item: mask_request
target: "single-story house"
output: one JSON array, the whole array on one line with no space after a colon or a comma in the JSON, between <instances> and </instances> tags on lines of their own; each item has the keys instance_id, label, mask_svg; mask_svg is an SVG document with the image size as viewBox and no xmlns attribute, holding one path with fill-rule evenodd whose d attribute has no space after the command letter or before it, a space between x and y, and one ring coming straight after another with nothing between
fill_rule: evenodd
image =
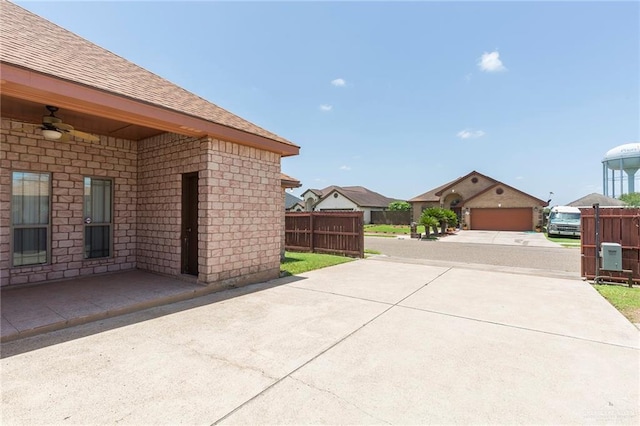
<instances>
[{"instance_id":1,"label":"single-story house","mask_svg":"<svg viewBox=\"0 0 640 426\"><path fill-rule=\"evenodd\" d=\"M305 211L363 211L365 225L371 223L371 211L382 211L386 210L391 202L398 201L395 199L387 197L361 186L351 186L343 187L332 185L321 190L315 189L309 189L302 194L304 201Z\"/></svg>"},{"instance_id":2,"label":"single-story house","mask_svg":"<svg viewBox=\"0 0 640 426\"><path fill-rule=\"evenodd\" d=\"M543 223L543 209L549 203L476 171L472 171L468 174L437 187L413 198L408 201L412 206L414 222L418 222L423 210L430 207L440 207L453 210L457 214L461 224L466 224L468 229L481 230L528 231Z\"/></svg>"},{"instance_id":3,"label":"single-story house","mask_svg":"<svg viewBox=\"0 0 640 426\"><path fill-rule=\"evenodd\" d=\"M625 202L621 200L596 193L591 193L572 202L567 204L568 206L580 208L592 208L594 204L598 203L600 207L622 207L627 206Z\"/></svg>"},{"instance_id":4,"label":"single-story house","mask_svg":"<svg viewBox=\"0 0 640 426\"><path fill-rule=\"evenodd\" d=\"M8 1L0 0L0 72L1 76L0 191L0 284L5 287L137 268L215 286L240 285L278 277L284 226L284 189L294 182L281 175L281 158L299 154L299 147L286 139L249 122L156 75ZM239 235L251 235L250 243Z\"/></svg>"},{"instance_id":5,"label":"single-story house","mask_svg":"<svg viewBox=\"0 0 640 426\"><path fill-rule=\"evenodd\" d=\"M297 202L291 206L286 210L289 212L303 212L305 211L305 207L303 201L299 201L301 202Z\"/></svg>"},{"instance_id":6,"label":"single-story house","mask_svg":"<svg viewBox=\"0 0 640 426\"><path fill-rule=\"evenodd\" d=\"M285 193L285 210L288 211L302 211L304 210L303 205L303 200L289 193ZM298 208L302 210L294 210Z\"/></svg>"}]
</instances>

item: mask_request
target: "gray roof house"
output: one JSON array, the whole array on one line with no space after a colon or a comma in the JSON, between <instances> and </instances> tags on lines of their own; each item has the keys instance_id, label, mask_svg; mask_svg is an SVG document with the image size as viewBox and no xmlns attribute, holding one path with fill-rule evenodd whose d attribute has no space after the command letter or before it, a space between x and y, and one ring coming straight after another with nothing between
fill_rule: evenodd
<instances>
[{"instance_id":1,"label":"gray roof house","mask_svg":"<svg viewBox=\"0 0 640 426\"><path fill-rule=\"evenodd\" d=\"M581 208L591 208L594 204L598 203L602 207L623 207L627 205L624 201L597 193L591 193L572 202L567 204L569 206Z\"/></svg>"},{"instance_id":2,"label":"gray roof house","mask_svg":"<svg viewBox=\"0 0 640 426\"><path fill-rule=\"evenodd\" d=\"M309 189L302 194L305 205L305 210L310 211L364 211L364 223L368 225L371 221L371 212L386 210L389 204L398 199L390 198L361 186L346 186L344 187L332 185L323 189Z\"/></svg>"}]
</instances>

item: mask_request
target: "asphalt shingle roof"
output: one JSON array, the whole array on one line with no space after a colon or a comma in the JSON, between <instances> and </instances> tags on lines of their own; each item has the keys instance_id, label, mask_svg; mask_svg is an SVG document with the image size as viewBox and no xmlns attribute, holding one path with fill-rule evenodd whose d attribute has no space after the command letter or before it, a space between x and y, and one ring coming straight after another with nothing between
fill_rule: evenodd
<instances>
[{"instance_id":1,"label":"asphalt shingle roof","mask_svg":"<svg viewBox=\"0 0 640 426\"><path fill-rule=\"evenodd\" d=\"M624 201L606 196L602 194L595 193L591 193L568 204L568 206L579 207L591 207L597 203L602 207L622 207L626 205Z\"/></svg>"},{"instance_id":2,"label":"asphalt shingle roof","mask_svg":"<svg viewBox=\"0 0 640 426\"><path fill-rule=\"evenodd\" d=\"M343 195L361 207L382 207L386 208L391 202L398 201L395 199L389 198L378 193L361 186L348 186L344 187L336 186L330 186L321 190L311 190L319 194L320 192L322 199L335 190Z\"/></svg>"}]
</instances>

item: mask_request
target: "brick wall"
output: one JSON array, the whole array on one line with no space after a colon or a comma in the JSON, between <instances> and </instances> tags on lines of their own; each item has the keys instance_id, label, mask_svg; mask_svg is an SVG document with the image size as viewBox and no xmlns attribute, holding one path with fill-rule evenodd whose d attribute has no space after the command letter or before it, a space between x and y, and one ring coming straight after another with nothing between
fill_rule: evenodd
<instances>
[{"instance_id":1,"label":"brick wall","mask_svg":"<svg viewBox=\"0 0 640 426\"><path fill-rule=\"evenodd\" d=\"M223 141L209 140L207 148L207 170L200 174L200 201L202 206L199 227L201 237L207 242L200 245L200 281L205 282L218 282L224 284L240 284L274 278L279 275L281 242L283 222L283 200L280 177L280 158L278 154Z\"/></svg>"},{"instance_id":2,"label":"brick wall","mask_svg":"<svg viewBox=\"0 0 640 426\"><path fill-rule=\"evenodd\" d=\"M81 276L90 274L131 269L136 266L136 201L137 185L136 180L137 166L136 143L132 141L103 137L96 143L85 142L80 139L69 142L49 141L42 138L36 126L12 121L3 118L1 122L0 147L0 202L2 206L0 220L0 285L5 286ZM10 227L11 175L13 171L51 172L51 225L50 264L11 268ZM105 259L84 259L83 236L84 231L83 210L83 178L88 177L110 177L114 182L113 257Z\"/></svg>"},{"instance_id":3,"label":"brick wall","mask_svg":"<svg viewBox=\"0 0 640 426\"><path fill-rule=\"evenodd\" d=\"M138 221L138 245L137 268L169 275L177 275L181 273L181 252L182 174L196 172L204 169L206 164L206 142L190 137L167 133L138 142L138 184L139 192L137 201Z\"/></svg>"},{"instance_id":4,"label":"brick wall","mask_svg":"<svg viewBox=\"0 0 640 426\"><path fill-rule=\"evenodd\" d=\"M534 199L522 193L503 186L498 186L467 202L465 202L464 206L470 208L496 208L500 205L503 207L515 208L528 207L533 207L537 205ZM495 191L499 188L503 190L503 194L499 194Z\"/></svg>"},{"instance_id":5,"label":"brick wall","mask_svg":"<svg viewBox=\"0 0 640 426\"><path fill-rule=\"evenodd\" d=\"M191 138L173 134L165 134L139 142L103 137L95 144L78 139L68 142L47 141L41 137L38 126L2 119L0 146L1 171L0 176L0 277L2 286L21 284L136 268L175 276L181 273L181 225L182 177L184 173L198 172L199 182L198 230L199 282L227 286L261 281L277 277L279 272L282 231L284 225L283 192L280 183L280 158L278 154L223 141ZM52 183L50 264L24 267L11 267L10 238L11 171L51 172ZM114 183L113 257L93 260L84 258L83 178L87 176L112 178Z\"/></svg>"}]
</instances>

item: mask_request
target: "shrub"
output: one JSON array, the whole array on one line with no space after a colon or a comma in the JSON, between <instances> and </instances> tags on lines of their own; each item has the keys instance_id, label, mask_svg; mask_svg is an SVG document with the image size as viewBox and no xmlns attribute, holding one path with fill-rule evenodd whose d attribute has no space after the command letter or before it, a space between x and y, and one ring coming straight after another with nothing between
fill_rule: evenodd
<instances>
[{"instance_id":1,"label":"shrub","mask_svg":"<svg viewBox=\"0 0 640 426\"><path fill-rule=\"evenodd\" d=\"M391 202L388 206L388 210L393 211L410 211L411 209L411 204L405 201L393 201L395 202Z\"/></svg>"}]
</instances>

